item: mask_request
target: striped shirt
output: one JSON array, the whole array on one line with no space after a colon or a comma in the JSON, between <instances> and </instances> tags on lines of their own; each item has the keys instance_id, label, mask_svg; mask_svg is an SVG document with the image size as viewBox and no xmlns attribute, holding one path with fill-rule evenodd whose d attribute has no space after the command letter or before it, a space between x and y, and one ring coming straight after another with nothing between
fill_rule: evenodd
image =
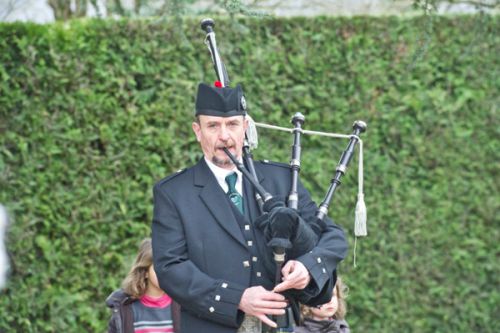
<instances>
[{"instance_id":1,"label":"striped shirt","mask_svg":"<svg viewBox=\"0 0 500 333\"><path fill-rule=\"evenodd\" d=\"M165 294L158 298L145 295L141 297L139 301L132 304L134 319L134 333L174 333L171 310L172 299L167 295Z\"/></svg>"}]
</instances>

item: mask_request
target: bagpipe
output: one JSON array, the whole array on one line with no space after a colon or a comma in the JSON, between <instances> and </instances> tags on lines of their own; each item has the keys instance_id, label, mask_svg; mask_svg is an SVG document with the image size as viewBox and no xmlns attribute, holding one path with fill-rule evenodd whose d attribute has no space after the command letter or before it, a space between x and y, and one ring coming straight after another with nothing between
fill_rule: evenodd
<instances>
[{"instance_id":1,"label":"bagpipe","mask_svg":"<svg viewBox=\"0 0 500 333\"><path fill-rule=\"evenodd\" d=\"M321 234L327 226L326 218L330 204L336 191L341 184L341 180L354 154L357 144L361 142L359 135L366 131L366 124L362 121L355 121L353 125L353 133L341 137L349 137L349 142L342 154L325 196L318 209L314 218L306 220L300 216L298 209L299 199L298 188L301 165L301 136L307 132L303 128L305 117L302 113L296 113L291 120L292 125L293 141L290 163L291 177L289 195L285 198L275 197L264 189L258 180L254 165L251 149L257 146L257 133L253 119L247 114L249 124L243 146L243 164L224 147L225 152L237 168L253 186L261 215L254 223L265 234L269 254L265 265L269 275L274 275L276 284L281 283L281 269L286 260L294 259L314 249ZM214 28L215 24L212 19L204 19L201 23L202 30L206 32L205 42L210 52L217 79L217 86L224 87L229 87L230 82L226 68L220 56L217 46ZM277 332L290 332L291 323L283 318L276 318L278 323ZM366 226L361 226L360 236L366 235ZM361 217L362 222L366 222L366 217ZM309 134L315 133L309 130Z\"/></svg>"}]
</instances>

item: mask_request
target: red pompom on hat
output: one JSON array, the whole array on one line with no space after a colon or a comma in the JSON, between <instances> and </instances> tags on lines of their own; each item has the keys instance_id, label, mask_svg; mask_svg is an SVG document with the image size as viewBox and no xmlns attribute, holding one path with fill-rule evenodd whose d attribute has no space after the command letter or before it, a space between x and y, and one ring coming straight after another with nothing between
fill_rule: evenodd
<instances>
[{"instance_id":1,"label":"red pompom on hat","mask_svg":"<svg viewBox=\"0 0 500 333\"><path fill-rule=\"evenodd\" d=\"M223 87L221 82L217 80L217 81L214 82L214 86L218 88L222 88Z\"/></svg>"}]
</instances>

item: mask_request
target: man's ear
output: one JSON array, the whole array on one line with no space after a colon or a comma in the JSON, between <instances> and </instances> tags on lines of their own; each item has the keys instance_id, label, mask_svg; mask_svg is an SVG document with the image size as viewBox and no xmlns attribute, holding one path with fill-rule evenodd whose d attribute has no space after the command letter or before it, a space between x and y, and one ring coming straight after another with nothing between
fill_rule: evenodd
<instances>
[{"instance_id":1,"label":"man's ear","mask_svg":"<svg viewBox=\"0 0 500 333\"><path fill-rule=\"evenodd\" d=\"M197 122L193 122L192 125L193 132L195 133L196 137L198 142L200 142L201 138L201 127L199 123Z\"/></svg>"},{"instance_id":2,"label":"man's ear","mask_svg":"<svg viewBox=\"0 0 500 333\"><path fill-rule=\"evenodd\" d=\"M244 117L244 130L246 131L248 129L249 123L249 119L246 117Z\"/></svg>"}]
</instances>

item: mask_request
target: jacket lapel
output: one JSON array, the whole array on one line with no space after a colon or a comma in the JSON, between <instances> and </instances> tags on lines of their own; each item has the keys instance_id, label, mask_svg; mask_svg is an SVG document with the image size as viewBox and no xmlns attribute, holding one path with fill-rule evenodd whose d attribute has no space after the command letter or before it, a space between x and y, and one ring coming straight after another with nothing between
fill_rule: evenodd
<instances>
[{"instance_id":1,"label":"jacket lapel","mask_svg":"<svg viewBox=\"0 0 500 333\"><path fill-rule=\"evenodd\" d=\"M243 246L246 247L241 230L232 212L229 200L228 201L225 194L207 165L203 157L194 169L194 185L201 188L199 196L218 223L238 242Z\"/></svg>"}]
</instances>

